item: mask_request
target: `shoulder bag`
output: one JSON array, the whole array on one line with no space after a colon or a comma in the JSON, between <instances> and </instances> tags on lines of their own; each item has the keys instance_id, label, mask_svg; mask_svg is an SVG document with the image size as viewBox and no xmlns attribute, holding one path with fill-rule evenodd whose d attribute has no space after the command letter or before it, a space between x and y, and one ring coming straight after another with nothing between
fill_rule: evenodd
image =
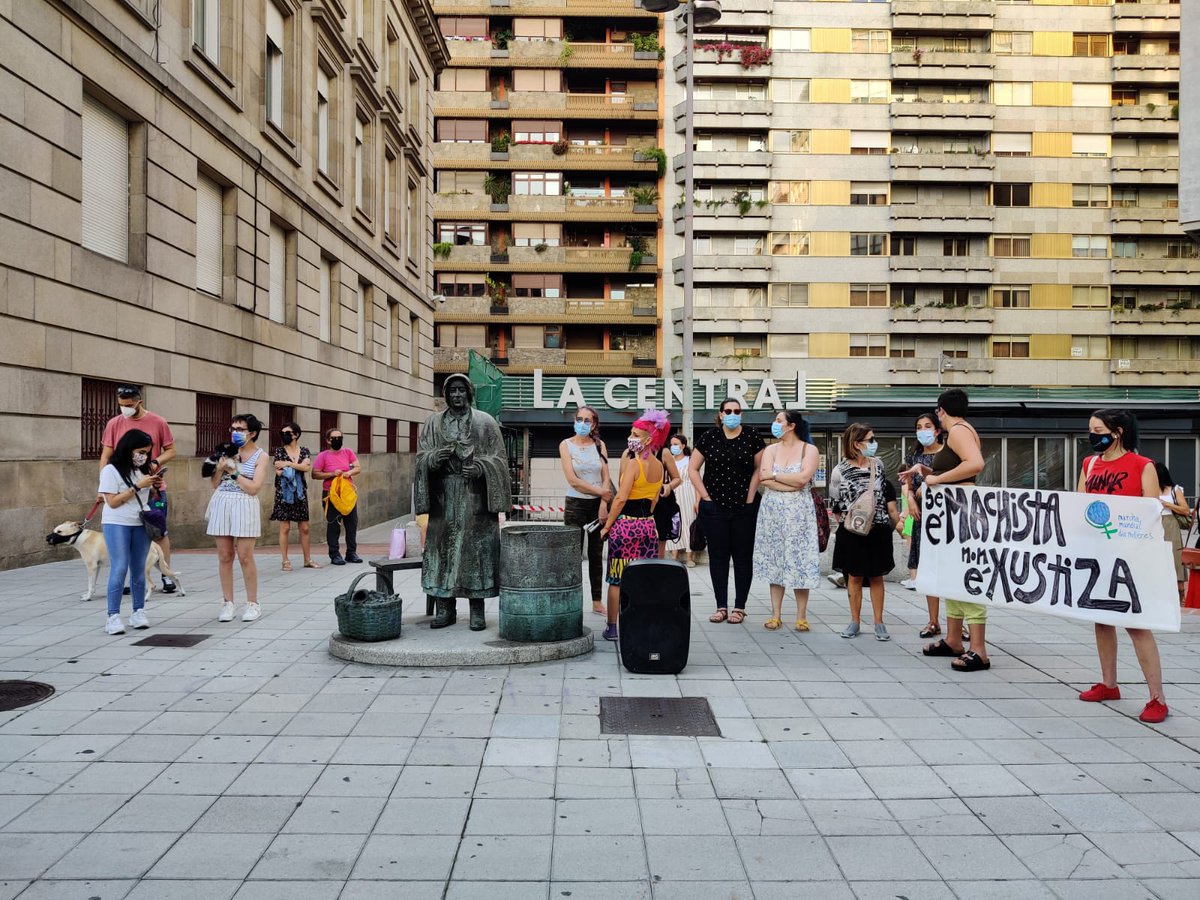
<instances>
[{"instance_id":1,"label":"shoulder bag","mask_svg":"<svg viewBox=\"0 0 1200 900\"><path fill-rule=\"evenodd\" d=\"M125 481L134 492L134 497L139 507L139 517L144 529L151 541L158 541L165 536L167 527L165 510L153 508L148 509L143 505L137 487L125 476Z\"/></svg>"},{"instance_id":2,"label":"shoulder bag","mask_svg":"<svg viewBox=\"0 0 1200 900\"><path fill-rule=\"evenodd\" d=\"M843 526L853 533L862 536L868 535L873 528L876 504L875 488L877 475L875 462L871 460L871 473L867 490L854 501L850 505L843 520Z\"/></svg>"}]
</instances>

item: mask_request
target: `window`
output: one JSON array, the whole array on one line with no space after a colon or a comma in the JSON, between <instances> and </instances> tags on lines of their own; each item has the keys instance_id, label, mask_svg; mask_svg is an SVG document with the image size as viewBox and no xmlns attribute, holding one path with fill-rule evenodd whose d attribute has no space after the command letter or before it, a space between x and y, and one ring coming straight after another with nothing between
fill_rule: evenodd
<instances>
[{"instance_id":1,"label":"window","mask_svg":"<svg viewBox=\"0 0 1200 900\"><path fill-rule=\"evenodd\" d=\"M887 103L890 98L890 82L886 80L852 80L850 84L850 98L852 103Z\"/></svg>"},{"instance_id":2,"label":"window","mask_svg":"<svg viewBox=\"0 0 1200 900\"><path fill-rule=\"evenodd\" d=\"M194 46L213 64L220 67L221 63L221 25L222 15L220 0L193 0L192 7L192 37Z\"/></svg>"},{"instance_id":3,"label":"window","mask_svg":"<svg viewBox=\"0 0 1200 900\"><path fill-rule=\"evenodd\" d=\"M892 238L892 247L893 255L900 256L915 256L917 251L917 240L915 235L894 235Z\"/></svg>"},{"instance_id":4,"label":"window","mask_svg":"<svg viewBox=\"0 0 1200 900\"><path fill-rule=\"evenodd\" d=\"M1139 92L1135 89L1113 89L1111 93L1111 103L1113 107L1128 106L1134 106L1139 104Z\"/></svg>"},{"instance_id":5,"label":"window","mask_svg":"<svg viewBox=\"0 0 1200 900\"><path fill-rule=\"evenodd\" d=\"M514 196L559 196L562 192L562 174L557 172L514 172L512 183Z\"/></svg>"},{"instance_id":6,"label":"window","mask_svg":"<svg viewBox=\"0 0 1200 900\"><path fill-rule=\"evenodd\" d=\"M1031 289L1029 285L1010 285L1008 286L997 286L992 289L992 306L998 308L1029 308Z\"/></svg>"},{"instance_id":7,"label":"window","mask_svg":"<svg viewBox=\"0 0 1200 900\"><path fill-rule=\"evenodd\" d=\"M1072 207L1109 207L1108 185L1102 184L1074 184L1072 191Z\"/></svg>"},{"instance_id":8,"label":"window","mask_svg":"<svg viewBox=\"0 0 1200 900\"><path fill-rule=\"evenodd\" d=\"M888 306L887 295L887 285L881 284L850 284L849 305L853 307L884 307Z\"/></svg>"},{"instance_id":9,"label":"window","mask_svg":"<svg viewBox=\"0 0 1200 900\"><path fill-rule=\"evenodd\" d=\"M1031 155L1032 145L1032 135L1028 133L992 133L992 153L998 157L1027 157Z\"/></svg>"},{"instance_id":10,"label":"window","mask_svg":"<svg viewBox=\"0 0 1200 900\"><path fill-rule=\"evenodd\" d=\"M82 378L81 390L80 426L81 430L81 459L98 459L102 452L102 438L105 427L110 418L117 414L117 404L116 392L120 384L114 381L88 378Z\"/></svg>"},{"instance_id":11,"label":"window","mask_svg":"<svg viewBox=\"0 0 1200 900\"><path fill-rule=\"evenodd\" d=\"M398 441L399 421L395 419L387 419L385 427L386 453L393 454L398 452Z\"/></svg>"},{"instance_id":12,"label":"window","mask_svg":"<svg viewBox=\"0 0 1200 900\"><path fill-rule=\"evenodd\" d=\"M488 231L486 223L476 222L439 222L438 227L438 241L459 246L485 246L488 242Z\"/></svg>"},{"instance_id":13,"label":"window","mask_svg":"<svg viewBox=\"0 0 1200 900\"><path fill-rule=\"evenodd\" d=\"M1105 57L1109 56L1108 45L1108 35L1100 33L1074 33L1072 41L1072 55L1076 57Z\"/></svg>"},{"instance_id":14,"label":"window","mask_svg":"<svg viewBox=\"0 0 1200 900\"><path fill-rule=\"evenodd\" d=\"M1139 254L1139 248L1138 241L1133 239L1114 239L1112 242L1112 254L1113 258L1137 258Z\"/></svg>"},{"instance_id":15,"label":"window","mask_svg":"<svg viewBox=\"0 0 1200 900\"><path fill-rule=\"evenodd\" d=\"M406 252L410 262L418 262L418 255L421 244L420 240L425 234L425 224L423 218L423 207L418 184L412 180L408 180L405 195L405 220L407 224L406 243Z\"/></svg>"},{"instance_id":16,"label":"window","mask_svg":"<svg viewBox=\"0 0 1200 900\"><path fill-rule=\"evenodd\" d=\"M355 118L353 164L354 205L356 209L369 216L373 213L374 169L375 154L373 140L373 124L367 117L365 111L360 110Z\"/></svg>"},{"instance_id":17,"label":"window","mask_svg":"<svg viewBox=\"0 0 1200 900\"><path fill-rule=\"evenodd\" d=\"M1029 207L1031 184L1012 184L998 183L993 186L993 205L999 207Z\"/></svg>"},{"instance_id":18,"label":"window","mask_svg":"<svg viewBox=\"0 0 1200 900\"><path fill-rule=\"evenodd\" d=\"M339 419L339 412L332 410L320 410L319 415L319 419L320 435L318 443L323 443L325 439L325 435L331 430L336 429L340 430Z\"/></svg>"},{"instance_id":19,"label":"window","mask_svg":"<svg viewBox=\"0 0 1200 900\"><path fill-rule=\"evenodd\" d=\"M442 35L449 41L459 40L466 41L484 41L489 39L489 25L487 17L462 17L440 16L438 22Z\"/></svg>"},{"instance_id":20,"label":"window","mask_svg":"<svg viewBox=\"0 0 1200 900\"><path fill-rule=\"evenodd\" d=\"M562 238L562 223L512 223L513 245L520 247L535 247L541 244L553 247L560 246Z\"/></svg>"},{"instance_id":21,"label":"window","mask_svg":"<svg viewBox=\"0 0 1200 900\"><path fill-rule=\"evenodd\" d=\"M970 357L970 348L969 339L961 337L942 337L942 344L941 355L953 359L965 359Z\"/></svg>"},{"instance_id":22,"label":"window","mask_svg":"<svg viewBox=\"0 0 1200 900\"><path fill-rule=\"evenodd\" d=\"M367 415L358 415L357 420L357 454L360 456L372 453L372 417Z\"/></svg>"},{"instance_id":23,"label":"window","mask_svg":"<svg viewBox=\"0 0 1200 900\"><path fill-rule=\"evenodd\" d=\"M763 240L761 236L735 236L733 243L733 255L762 255ZM807 234L805 234L804 253L800 255L807 255Z\"/></svg>"},{"instance_id":24,"label":"window","mask_svg":"<svg viewBox=\"0 0 1200 900\"><path fill-rule=\"evenodd\" d=\"M563 22L561 18L548 18L520 17L513 20L514 35L516 40L557 40L563 37Z\"/></svg>"},{"instance_id":25,"label":"window","mask_svg":"<svg viewBox=\"0 0 1200 900\"><path fill-rule=\"evenodd\" d=\"M487 346L487 325L454 325L440 324L436 326L436 346L440 348L453 347L460 347L481 348Z\"/></svg>"},{"instance_id":26,"label":"window","mask_svg":"<svg viewBox=\"0 0 1200 900\"><path fill-rule=\"evenodd\" d=\"M530 274L514 273L512 277L513 296L521 297L561 298L563 294L563 276L559 274Z\"/></svg>"},{"instance_id":27,"label":"window","mask_svg":"<svg viewBox=\"0 0 1200 900\"><path fill-rule=\"evenodd\" d=\"M893 307L897 307L914 306L916 302L916 286L907 286L893 285L891 289L891 303Z\"/></svg>"},{"instance_id":28,"label":"window","mask_svg":"<svg viewBox=\"0 0 1200 900\"><path fill-rule=\"evenodd\" d=\"M418 136L425 131L424 121L424 93L425 89L423 79L414 67L410 66L408 72L407 106L408 120L411 131L418 132Z\"/></svg>"},{"instance_id":29,"label":"window","mask_svg":"<svg viewBox=\"0 0 1200 900\"><path fill-rule=\"evenodd\" d=\"M996 105L1019 106L1027 106L1032 104L1032 82L993 82L993 101Z\"/></svg>"},{"instance_id":30,"label":"window","mask_svg":"<svg viewBox=\"0 0 1200 900\"><path fill-rule=\"evenodd\" d=\"M385 147L385 162L381 172L383 180L382 189L382 227L384 240L393 247L398 246L399 210L399 194L398 189L400 181L398 156L393 148Z\"/></svg>"},{"instance_id":31,"label":"window","mask_svg":"<svg viewBox=\"0 0 1200 900\"><path fill-rule=\"evenodd\" d=\"M1072 106L1079 107L1107 108L1111 106L1110 86L1106 84L1089 84L1075 83L1072 87Z\"/></svg>"},{"instance_id":32,"label":"window","mask_svg":"<svg viewBox=\"0 0 1200 900\"><path fill-rule=\"evenodd\" d=\"M1072 256L1078 258L1108 258L1108 237L1103 235L1073 235L1072 240Z\"/></svg>"},{"instance_id":33,"label":"window","mask_svg":"<svg viewBox=\"0 0 1200 900\"><path fill-rule=\"evenodd\" d=\"M487 92L489 89L488 74L486 69L448 68L442 71L439 77L438 90L457 92Z\"/></svg>"},{"instance_id":34,"label":"window","mask_svg":"<svg viewBox=\"0 0 1200 900\"><path fill-rule=\"evenodd\" d=\"M890 145L890 133L885 131L850 131L850 154L855 155L887 155Z\"/></svg>"},{"instance_id":35,"label":"window","mask_svg":"<svg viewBox=\"0 0 1200 900\"><path fill-rule=\"evenodd\" d=\"M332 327L332 318L334 298L333 269L333 263L322 256L319 268L319 286L318 333L320 341L327 342L331 341Z\"/></svg>"},{"instance_id":36,"label":"window","mask_svg":"<svg viewBox=\"0 0 1200 900\"><path fill-rule=\"evenodd\" d=\"M859 182L852 182L850 190L850 205L886 205L888 201L888 187L886 183Z\"/></svg>"},{"instance_id":37,"label":"window","mask_svg":"<svg viewBox=\"0 0 1200 900\"><path fill-rule=\"evenodd\" d=\"M807 358L809 354L809 334L779 334L770 336L768 340L768 354L774 358Z\"/></svg>"},{"instance_id":38,"label":"window","mask_svg":"<svg viewBox=\"0 0 1200 900\"><path fill-rule=\"evenodd\" d=\"M285 30L284 17L279 8L272 0L266 0L266 49L264 91L264 100L267 121L284 131L285 67L284 40Z\"/></svg>"},{"instance_id":39,"label":"window","mask_svg":"<svg viewBox=\"0 0 1200 900\"><path fill-rule=\"evenodd\" d=\"M769 287L769 305L776 307L808 307L808 283L772 283Z\"/></svg>"},{"instance_id":40,"label":"window","mask_svg":"<svg viewBox=\"0 0 1200 900\"><path fill-rule=\"evenodd\" d=\"M915 358L916 354L916 337L912 335L892 335L889 348L889 356L892 358Z\"/></svg>"},{"instance_id":41,"label":"window","mask_svg":"<svg viewBox=\"0 0 1200 900\"><path fill-rule=\"evenodd\" d=\"M1136 290L1132 289L1119 289L1113 288L1112 295L1111 305L1113 309L1134 310L1138 304L1138 294ZM1126 354L1116 354L1119 355L1128 355Z\"/></svg>"},{"instance_id":42,"label":"window","mask_svg":"<svg viewBox=\"0 0 1200 900\"><path fill-rule=\"evenodd\" d=\"M1095 285L1091 286L1072 286L1072 308L1107 308L1110 304L1108 287L1103 285Z\"/></svg>"},{"instance_id":43,"label":"window","mask_svg":"<svg viewBox=\"0 0 1200 900\"><path fill-rule=\"evenodd\" d=\"M483 120L438 119L437 124L437 141L445 143L484 143L488 141L488 122Z\"/></svg>"},{"instance_id":44,"label":"window","mask_svg":"<svg viewBox=\"0 0 1200 900\"><path fill-rule=\"evenodd\" d=\"M335 84L323 68L317 68L317 106L316 115L317 167L319 172L331 177L335 169L334 151L335 147L333 143L337 125L336 110L332 88Z\"/></svg>"},{"instance_id":45,"label":"window","mask_svg":"<svg viewBox=\"0 0 1200 900\"><path fill-rule=\"evenodd\" d=\"M1108 359L1108 338L1104 336L1075 335L1071 336L1071 348L1070 353L1072 358L1103 359Z\"/></svg>"},{"instance_id":46,"label":"window","mask_svg":"<svg viewBox=\"0 0 1200 900\"><path fill-rule=\"evenodd\" d=\"M793 130L791 131L771 131L769 135L769 144L771 152L782 153L810 153L811 134L810 130Z\"/></svg>"},{"instance_id":47,"label":"window","mask_svg":"<svg viewBox=\"0 0 1200 900\"><path fill-rule=\"evenodd\" d=\"M485 273L438 273L436 282L437 292L447 297L482 297L486 294Z\"/></svg>"},{"instance_id":48,"label":"window","mask_svg":"<svg viewBox=\"0 0 1200 900\"><path fill-rule=\"evenodd\" d=\"M1030 254L1030 235L995 235L993 239L993 256L999 258L1027 258Z\"/></svg>"},{"instance_id":49,"label":"window","mask_svg":"<svg viewBox=\"0 0 1200 900\"><path fill-rule=\"evenodd\" d=\"M766 305L766 289L761 287L745 288L721 287L704 287L695 289L694 302L697 306L714 307L761 308Z\"/></svg>"},{"instance_id":50,"label":"window","mask_svg":"<svg viewBox=\"0 0 1200 900\"><path fill-rule=\"evenodd\" d=\"M1030 55L1032 51L1032 32L993 32L993 51L998 55Z\"/></svg>"},{"instance_id":51,"label":"window","mask_svg":"<svg viewBox=\"0 0 1200 900\"><path fill-rule=\"evenodd\" d=\"M850 256L887 256L887 234L873 233L851 233L850 238Z\"/></svg>"},{"instance_id":52,"label":"window","mask_svg":"<svg viewBox=\"0 0 1200 900\"><path fill-rule=\"evenodd\" d=\"M399 338L400 306L397 300L385 295L384 300L385 317L381 331L383 339L382 344L383 351L382 359L387 366L393 368L399 368Z\"/></svg>"},{"instance_id":53,"label":"window","mask_svg":"<svg viewBox=\"0 0 1200 900\"><path fill-rule=\"evenodd\" d=\"M286 319L287 253L287 236L284 228L272 221L269 232L269 319L279 323L284 323Z\"/></svg>"},{"instance_id":54,"label":"window","mask_svg":"<svg viewBox=\"0 0 1200 900\"><path fill-rule=\"evenodd\" d=\"M356 332L355 351L361 355L366 353L368 345L368 332L371 326L373 318L372 314L374 302L372 285L368 282L359 280L355 294Z\"/></svg>"},{"instance_id":55,"label":"window","mask_svg":"<svg viewBox=\"0 0 1200 900\"><path fill-rule=\"evenodd\" d=\"M941 305L945 307L965 307L969 305L969 289L964 287L947 287L942 288L941 299Z\"/></svg>"},{"instance_id":56,"label":"window","mask_svg":"<svg viewBox=\"0 0 1200 900\"><path fill-rule=\"evenodd\" d=\"M397 27L385 10L385 40L383 46L383 55L381 70L385 79L385 88L389 97L398 107L401 103L403 95L400 84L400 72L403 53Z\"/></svg>"},{"instance_id":57,"label":"window","mask_svg":"<svg viewBox=\"0 0 1200 900\"><path fill-rule=\"evenodd\" d=\"M795 28L774 28L770 30L769 45L774 51L808 52L811 47L811 33L809 29Z\"/></svg>"},{"instance_id":58,"label":"window","mask_svg":"<svg viewBox=\"0 0 1200 900\"><path fill-rule=\"evenodd\" d=\"M881 29L851 29L851 48L853 53L889 53L889 31Z\"/></svg>"},{"instance_id":59,"label":"window","mask_svg":"<svg viewBox=\"0 0 1200 900\"><path fill-rule=\"evenodd\" d=\"M436 171L437 192L443 194L484 194L483 188L486 173L481 171L449 171ZM399 202L399 191L397 190L398 195L397 202Z\"/></svg>"},{"instance_id":60,"label":"window","mask_svg":"<svg viewBox=\"0 0 1200 900\"><path fill-rule=\"evenodd\" d=\"M1166 242L1166 259L1193 259L1197 258L1198 254L1197 246L1188 239L1171 239Z\"/></svg>"},{"instance_id":61,"label":"window","mask_svg":"<svg viewBox=\"0 0 1200 900\"><path fill-rule=\"evenodd\" d=\"M1072 134L1072 157L1107 157L1109 153L1109 136L1105 134Z\"/></svg>"},{"instance_id":62,"label":"window","mask_svg":"<svg viewBox=\"0 0 1200 900\"><path fill-rule=\"evenodd\" d=\"M810 236L809 232L774 232L769 235L770 249L770 255L801 256L807 256L809 252L809 246Z\"/></svg>"},{"instance_id":63,"label":"window","mask_svg":"<svg viewBox=\"0 0 1200 900\"><path fill-rule=\"evenodd\" d=\"M942 256L951 257L964 257L969 255L969 239L965 238L947 238L943 240Z\"/></svg>"},{"instance_id":64,"label":"window","mask_svg":"<svg viewBox=\"0 0 1200 900\"><path fill-rule=\"evenodd\" d=\"M229 441L230 427L234 412L232 398L197 392L195 421L196 435L196 457L206 457L220 444Z\"/></svg>"},{"instance_id":65,"label":"window","mask_svg":"<svg viewBox=\"0 0 1200 900\"><path fill-rule=\"evenodd\" d=\"M563 71L556 69L514 69L512 76L512 91L517 92L559 92L563 90Z\"/></svg>"},{"instance_id":66,"label":"window","mask_svg":"<svg viewBox=\"0 0 1200 900\"><path fill-rule=\"evenodd\" d=\"M810 81L806 79L798 79L779 78L771 80L771 98L776 102L810 102Z\"/></svg>"},{"instance_id":67,"label":"window","mask_svg":"<svg viewBox=\"0 0 1200 900\"><path fill-rule=\"evenodd\" d=\"M997 335L992 338L991 345L991 354L993 358L1029 358L1029 336Z\"/></svg>"},{"instance_id":68,"label":"window","mask_svg":"<svg viewBox=\"0 0 1200 900\"><path fill-rule=\"evenodd\" d=\"M82 245L86 248L124 262L129 260L130 156L129 128L125 120L85 94L83 98L82 124Z\"/></svg>"},{"instance_id":69,"label":"window","mask_svg":"<svg viewBox=\"0 0 1200 900\"><path fill-rule=\"evenodd\" d=\"M222 296L224 241L223 243L224 193L223 187L201 173L197 178L196 195L196 288L217 297Z\"/></svg>"},{"instance_id":70,"label":"window","mask_svg":"<svg viewBox=\"0 0 1200 900\"><path fill-rule=\"evenodd\" d=\"M295 407L291 405L275 403L270 403L268 413L269 438L272 444L279 440L280 433L284 427L295 420Z\"/></svg>"},{"instance_id":71,"label":"window","mask_svg":"<svg viewBox=\"0 0 1200 900\"><path fill-rule=\"evenodd\" d=\"M562 136L563 125L561 121L547 120L514 120L512 124L512 138L514 143L553 144L559 141Z\"/></svg>"},{"instance_id":72,"label":"window","mask_svg":"<svg viewBox=\"0 0 1200 900\"><path fill-rule=\"evenodd\" d=\"M415 375L421 375L420 364L420 319L414 315L410 317L409 330L410 368L410 374Z\"/></svg>"},{"instance_id":73,"label":"window","mask_svg":"<svg viewBox=\"0 0 1200 900\"><path fill-rule=\"evenodd\" d=\"M888 353L887 346L888 342L886 334L850 334L849 339L849 356L854 357L886 357Z\"/></svg>"},{"instance_id":74,"label":"window","mask_svg":"<svg viewBox=\"0 0 1200 900\"><path fill-rule=\"evenodd\" d=\"M780 181L769 183L770 199L773 204L790 205L807 205L809 201L809 195L810 183L806 181Z\"/></svg>"}]
</instances>

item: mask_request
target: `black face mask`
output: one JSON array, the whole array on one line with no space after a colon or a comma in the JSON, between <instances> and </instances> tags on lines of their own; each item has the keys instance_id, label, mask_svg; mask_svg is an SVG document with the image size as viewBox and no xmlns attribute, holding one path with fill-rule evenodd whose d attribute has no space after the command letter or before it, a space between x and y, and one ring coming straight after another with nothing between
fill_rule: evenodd
<instances>
[{"instance_id":1,"label":"black face mask","mask_svg":"<svg viewBox=\"0 0 1200 900\"><path fill-rule=\"evenodd\" d=\"M331 449L336 451L342 449L344 437L336 437L330 439L330 445Z\"/></svg>"},{"instance_id":2,"label":"black face mask","mask_svg":"<svg viewBox=\"0 0 1200 900\"><path fill-rule=\"evenodd\" d=\"M290 444L293 440L298 439L299 435L288 433L280 433L280 439L282 444Z\"/></svg>"},{"instance_id":3,"label":"black face mask","mask_svg":"<svg viewBox=\"0 0 1200 900\"><path fill-rule=\"evenodd\" d=\"M1113 443L1115 437L1112 433L1105 434L1089 433L1088 438L1093 450L1100 452L1107 450Z\"/></svg>"}]
</instances>

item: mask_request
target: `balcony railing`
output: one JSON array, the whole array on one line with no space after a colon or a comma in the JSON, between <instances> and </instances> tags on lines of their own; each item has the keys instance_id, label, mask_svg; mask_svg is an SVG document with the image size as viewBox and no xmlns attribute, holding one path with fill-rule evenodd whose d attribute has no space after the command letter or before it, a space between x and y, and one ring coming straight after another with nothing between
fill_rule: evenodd
<instances>
[{"instance_id":1,"label":"balcony railing","mask_svg":"<svg viewBox=\"0 0 1200 900\"><path fill-rule=\"evenodd\" d=\"M991 80L995 57L989 52L958 52L915 50L896 50L892 53L893 79L916 80L926 79L943 80Z\"/></svg>"},{"instance_id":2,"label":"balcony railing","mask_svg":"<svg viewBox=\"0 0 1200 900\"><path fill-rule=\"evenodd\" d=\"M954 102L919 102L892 102L890 108L893 130L928 130L985 131L992 129L994 106L983 101L962 103Z\"/></svg>"},{"instance_id":3,"label":"balcony railing","mask_svg":"<svg viewBox=\"0 0 1200 900\"><path fill-rule=\"evenodd\" d=\"M592 169L638 171L656 171L656 160L640 158L640 152L652 147L624 146L569 146L565 154L556 154L551 144L510 144L506 159L494 159L489 142L465 143L446 142L433 144L435 168L468 168L509 169L523 167L573 169Z\"/></svg>"}]
</instances>

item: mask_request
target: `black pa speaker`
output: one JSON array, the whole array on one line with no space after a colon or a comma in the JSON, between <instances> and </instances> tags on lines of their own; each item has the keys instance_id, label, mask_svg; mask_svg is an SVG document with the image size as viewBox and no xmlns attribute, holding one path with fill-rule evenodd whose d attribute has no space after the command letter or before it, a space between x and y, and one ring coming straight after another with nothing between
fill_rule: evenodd
<instances>
[{"instance_id":1,"label":"black pa speaker","mask_svg":"<svg viewBox=\"0 0 1200 900\"><path fill-rule=\"evenodd\" d=\"M619 647L623 665L631 672L641 674L676 674L684 669L688 661L690 636L690 591L687 569L681 562L659 559L631 561L624 570L620 590L619 623Z\"/></svg>"}]
</instances>

